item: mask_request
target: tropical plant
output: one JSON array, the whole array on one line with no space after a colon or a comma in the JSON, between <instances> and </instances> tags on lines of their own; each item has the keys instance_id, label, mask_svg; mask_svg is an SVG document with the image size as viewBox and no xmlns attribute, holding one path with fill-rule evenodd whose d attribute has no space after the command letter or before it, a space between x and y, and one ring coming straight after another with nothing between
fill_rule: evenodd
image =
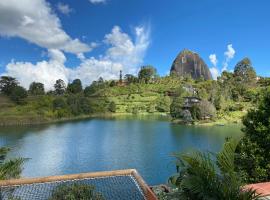
<instances>
[{"instance_id":1,"label":"tropical plant","mask_svg":"<svg viewBox=\"0 0 270 200\"><path fill-rule=\"evenodd\" d=\"M10 150L10 148L5 147L1 147L0 150L0 180L4 180L16 178L19 178L22 171L22 166L25 162L28 159L23 158L19 158L7 159L7 155Z\"/></svg>"},{"instance_id":2,"label":"tropical plant","mask_svg":"<svg viewBox=\"0 0 270 200\"><path fill-rule=\"evenodd\" d=\"M236 161L237 169L244 177L244 181L249 183L251 182L255 182L270 181L270 175L269 173L270 169L270 122L270 87L265 91L263 92L263 96L261 100L257 109L251 109L243 119L244 128L243 129L245 135L240 142L237 149Z\"/></svg>"},{"instance_id":3,"label":"tropical plant","mask_svg":"<svg viewBox=\"0 0 270 200\"><path fill-rule=\"evenodd\" d=\"M102 195L99 193L95 192L95 187L91 185L81 184L75 184L77 183L69 185L68 184L64 184L59 186L54 190L52 196L48 199L51 200L102 200L104 199Z\"/></svg>"},{"instance_id":4,"label":"tropical plant","mask_svg":"<svg viewBox=\"0 0 270 200\"><path fill-rule=\"evenodd\" d=\"M259 195L252 189L246 190L243 189L241 179L235 170L234 160L235 150L237 146L238 142L235 140L230 139L225 142L222 150L216 154L207 152L207 153L196 151L190 154L175 154L177 161L176 165L178 173L174 176L169 179L169 182L178 188L177 192L172 194L179 199L200 200L247 200L258 199Z\"/></svg>"}]
</instances>

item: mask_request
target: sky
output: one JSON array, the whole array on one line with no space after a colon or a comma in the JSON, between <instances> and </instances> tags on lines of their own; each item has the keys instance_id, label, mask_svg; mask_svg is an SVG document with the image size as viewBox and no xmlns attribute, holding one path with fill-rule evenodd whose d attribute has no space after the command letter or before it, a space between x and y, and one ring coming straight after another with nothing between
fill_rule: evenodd
<instances>
[{"instance_id":1,"label":"sky","mask_svg":"<svg viewBox=\"0 0 270 200\"><path fill-rule=\"evenodd\" d=\"M105 79L118 79L120 69L125 74L136 74L142 65L153 65L161 76L168 74L173 61L179 52L185 48L197 52L209 66L214 79L224 70L231 71L237 62L246 57L250 58L257 73L262 76L270 76L270 11L270 0L175 0L58 0L0 0L0 75L8 75L17 78L22 85L27 88L31 82L36 81L44 83L46 91L52 89L55 80L62 79L67 83L76 78L80 78L85 86L101 77Z\"/></svg>"}]
</instances>

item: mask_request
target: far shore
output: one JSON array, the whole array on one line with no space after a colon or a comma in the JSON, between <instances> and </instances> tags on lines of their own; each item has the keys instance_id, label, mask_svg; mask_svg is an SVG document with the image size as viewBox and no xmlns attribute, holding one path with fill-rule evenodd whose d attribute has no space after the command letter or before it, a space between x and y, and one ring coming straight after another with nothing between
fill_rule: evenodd
<instances>
[{"instance_id":1,"label":"far shore","mask_svg":"<svg viewBox=\"0 0 270 200\"><path fill-rule=\"evenodd\" d=\"M137 118L150 116L155 117L163 117L161 118L167 121L170 121L175 124L181 124L183 125L182 121L177 119L172 119L169 114L170 113L158 113L160 112L150 113L145 112L143 113L134 114L130 113L102 113L87 115L82 115L74 117L55 119L41 118L43 117L37 118L15 118L11 120L9 119L5 120L1 119L0 123L0 127L17 126L27 126L49 124L64 122L74 121L81 120L96 118L117 118L119 117L120 119L126 117L139 117ZM230 120L222 119L218 119L214 121L197 121L191 124L193 126L224 126L228 124L241 124L241 119L233 119L235 120L229 119Z\"/></svg>"}]
</instances>

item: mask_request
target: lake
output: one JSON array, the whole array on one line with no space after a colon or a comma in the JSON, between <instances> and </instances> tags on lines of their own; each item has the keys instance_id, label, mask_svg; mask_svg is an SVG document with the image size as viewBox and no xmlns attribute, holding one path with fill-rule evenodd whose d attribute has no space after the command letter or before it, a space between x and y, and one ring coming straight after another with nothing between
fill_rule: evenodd
<instances>
[{"instance_id":1,"label":"lake","mask_svg":"<svg viewBox=\"0 0 270 200\"><path fill-rule=\"evenodd\" d=\"M98 171L132 168L136 168L146 181L150 185L165 183L170 175L176 172L172 152L187 152L196 149L207 151L215 152L219 151L226 137L241 137L240 125L215 126L211 127L193 126L175 125L166 120L146 117L141 118L125 117L126 118L108 119L93 119L69 122L56 124L27 127L6 127L0 128L0 145L12 147L12 151L9 156L11 157L16 156L31 158L24 166L23 177L34 177Z\"/></svg>"}]
</instances>

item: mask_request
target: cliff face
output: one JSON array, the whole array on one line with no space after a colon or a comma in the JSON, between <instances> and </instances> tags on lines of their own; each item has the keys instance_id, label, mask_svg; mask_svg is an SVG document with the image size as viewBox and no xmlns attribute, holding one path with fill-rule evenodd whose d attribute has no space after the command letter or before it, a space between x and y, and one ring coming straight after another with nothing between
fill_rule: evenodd
<instances>
[{"instance_id":1,"label":"cliff face","mask_svg":"<svg viewBox=\"0 0 270 200\"><path fill-rule=\"evenodd\" d=\"M175 74L180 76L184 76L191 75L192 78L194 79L198 79L202 77L206 80L212 80L212 77L209 69L205 62L200 57L198 54L193 52L189 50L184 50L182 51L181 51L174 61L171 68L170 72L171 74Z\"/></svg>"}]
</instances>

